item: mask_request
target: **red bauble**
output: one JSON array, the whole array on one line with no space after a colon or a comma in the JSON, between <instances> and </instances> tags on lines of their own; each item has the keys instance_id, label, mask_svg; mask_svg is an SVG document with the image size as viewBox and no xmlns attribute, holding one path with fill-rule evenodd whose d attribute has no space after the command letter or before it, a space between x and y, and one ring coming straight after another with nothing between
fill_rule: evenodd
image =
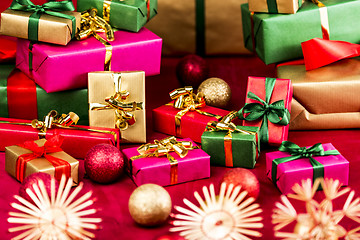
<instances>
[{"instance_id":1,"label":"red bauble","mask_svg":"<svg viewBox=\"0 0 360 240\"><path fill-rule=\"evenodd\" d=\"M192 86L196 89L201 83L201 82L207 79L209 72L209 68L206 61L201 57L193 54L186 56L180 60L176 67L176 74L178 79L184 87L185 86Z\"/></svg>"},{"instance_id":2,"label":"red bauble","mask_svg":"<svg viewBox=\"0 0 360 240\"><path fill-rule=\"evenodd\" d=\"M248 191L248 195L255 198L255 199L259 196L260 188L259 182L256 176L249 170L242 168L235 168L230 170L225 173L221 182L226 182L227 185L233 184L235 186L241 186L241 190L245 190Z\"/></svg>"},{"instance_id":3,"label":"red bauble","mask_svg":"<svg viewBox=\"0 0 360 240\"><path fill-rule=\"evenodd\" d=\"M112 182L116 180L123 174L124 170L124 159L123 155L120 150L112 145L108 144L98 144L91 148L88 152L84 160L84 164L86 173L89 178L94 181L100 183L108 183Z\"/></svg>"}]
</instances>

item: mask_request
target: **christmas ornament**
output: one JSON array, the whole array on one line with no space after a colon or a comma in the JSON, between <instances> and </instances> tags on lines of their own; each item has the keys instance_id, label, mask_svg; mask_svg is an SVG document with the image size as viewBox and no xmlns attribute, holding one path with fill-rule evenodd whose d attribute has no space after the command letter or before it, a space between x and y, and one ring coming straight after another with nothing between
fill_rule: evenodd
<instances>
[{"instance_id":1,"label":"christmas ornament","mask_svg":"<svg viewBox=\"0 0 360 240\"><path fill-rule=\"evenodd\" d=\"M153 226L158 225L165 222L169 215L170 214L172 205L171 198L167 191L162 187L158 185L154 184L144 184L134 190L130 197L129 202L129 210L132 217L138 224L146 226Z\"/></svg>"},{"instance_id":2,"label":"christmas ornament","mask_svg":"<svg viewBox=\"0 0 360 240\"><path fill-rule=\"evenodd\" d=\"M245 199L247 194L246 190L240 193L241 186L234 187L231 183L227 188L226 183L222 183L220 189L219 197L215 196L214 185L210 184L210 191L204 185L203 190L205 201L200 197L198 192L193 193L200 206L200 208L188 200L184 198L184 203L191 209L186 209L182 207L175 206L175 209L182 214L171 214L176 219L171 223L176 227L170 228L170 232L180 232L180 236L184 236L188 240L206 239L217 240L227 239L244 240L249 240L247 236L258 237L263 236L260 232L249 229L256 228L262 228L263 224L261 223L262 217L256 215L262 212L258 204L252 204L256 200L251 197Z\"/></svg>"},{"instance_id":3,"label":"christmas ornament","mask_svg":"<svg viewBox=\"0 0 360 240\"><path fill-rule=\"evenodd\" d=\"M235 168L226 172L223 177L221 181L221 182L225 182L228 185L232 184L235 186L240 186L245 190L247 191L249 196L255 198L255 199L259 196L260 186L259 182L256 176L249 170L242 168Z\"/></svg>"},{"instance_id":4,"label":"christmas ornament","mask_svg":"<svg viewBox=\"0 0 360 240\"><path fill-rule=\"evenodd\" d=\"M96 182L103 183L108 183L112 182L116 180L123 174L124 168L124 159L123 155L120 150L113 146L109 144L98 144L91 148L88 152L84 160L84 164L87 176L92 180Z\"/></svg>"},{"instance_id":5,"label":"christmas ornament","mask_svg":"<svg viewBox=\"0 0 360 240\"><path fill-rule=\"evenodd\" d=\"M35 204L33 204L21 197L16 195L13 197L21 203L11 203L11 206L21 212L9 212L8 222L21 225L9 229L9 232L12 232L23 231L13 239L86 239L95 238L95 234L84 229L89 229L93 230L98 229L97 223L101 223L101 218L82 217L98 212L93 208L87 208L92 205L94 201L91 197L93 192L88 192L81 196L77 197L83 186L82 182L70 193L73 181L70 177L67 181L65 175L63 175L60 182L58 191L55 190L55 179L51 178L51 192L49 195L45 188L44 182L40 180L32 185L34 192L29 187L26 192Z\"/></svg>"},{"instance_id":6,"label":"christmas ornament","mask_svg":"<svg viewBox=\"0 0 360 240\"><path fill-rule=\"evenodd\" d=\"M231 98L231 90L229 85L223 80L219 78L209 78L201 83L198 89L198 93L202 93L205 97L206 104L211 106L218 107L226 107L229 102Z\"/></svg>"},{"instance_id":7,"label":"christmas ornament","mask_svg":"<svg viewBox=\"0 0 360 240\"><path fill-rule=\"evenodd\" d=\"M195 89L199 86L202 81L208 77L209 69L209 68L206 61L201 57L193 54L186 56L180 60L176 67L176 74L178 79L183 86L193 86Z\"/></svg>"},{"instance_id":8,"label":"christmas ornament","mask_svg":"<svg viewBox=\"0 0 360 240\"><path fill-rule=\"evenodd\" d=\"M297 183L292 188L295 193L287 196L281 195L282 203L277 202L272 217L272 223L274 224L275 236L282 239L307 240L317 239L318 240L335 240L339 238L343 238L350 240L360 239L360 227L348 231L339 224L346 216L346 221L355 221L355 226L359 226L360 222L360 197L353 200L355 192L351 191L341 209L334 210L333 201L351 190L350 188L345 188L340 190L341 185L338 180L317 178L312 186L312 179L302 180L301 185ZM287 197L298 200L304 202L306 212L300 213L294 208ZM315 201L314 196L320 184L321 184L325 197L321 202ZM280 230L287 226L295 221L296 225L293 232L282 232Z\"/></svg>"}]
</instances>

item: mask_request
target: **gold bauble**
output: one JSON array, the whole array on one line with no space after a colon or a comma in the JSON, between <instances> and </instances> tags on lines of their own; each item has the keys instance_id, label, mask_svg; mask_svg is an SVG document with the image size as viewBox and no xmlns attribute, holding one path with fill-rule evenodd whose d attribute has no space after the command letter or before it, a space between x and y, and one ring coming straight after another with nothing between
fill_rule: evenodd
<instances>
[{"instance_id":1,"label":"gold bauble","mask_svg":"<svg viewBox=\"0 0 360 240\"><path fill-rule=\"evenodd\" d=\"M219 78L209 78L201 83L198 89L198 93L202 93L205 97L206 104L211 106L218 107L225 107L229 102L231 98L231 90L229 85L223 80Z\"/></svg>"},{"instance_id":2,"label":"gold bauble","mask_svg":"<svg viewBox=\"0 0 360 240\"><path fill-rule=\"evenodd\" d=\"M162 187L158 185L154 184L144 184L134 190L130 197L129 202L129 210L131 215L135 222L141 225L148 226L153 226L161 224L165 222L169 215L171 211L172 205L171 198L168 192Z\"/></svg>"}]
</instances>

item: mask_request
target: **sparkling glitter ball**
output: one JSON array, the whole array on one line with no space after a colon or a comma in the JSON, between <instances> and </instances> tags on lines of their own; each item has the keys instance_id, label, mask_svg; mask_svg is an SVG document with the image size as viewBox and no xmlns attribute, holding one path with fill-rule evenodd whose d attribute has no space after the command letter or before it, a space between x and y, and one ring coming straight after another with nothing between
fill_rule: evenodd
<instances>
[{"instance_id":1,"label":"sparkling glitter ball","mask_svg":"<svg viewBox=\"0 0 360 240\"><path fill-rule=\"evenodd\" d=\"M109 144L98 144L90 149L85 158L84 164L87 176L92 180L96 182L103 183L108 183L112 182L116 180L123 174L124 170L124 159L123 155L120 150L113 146Z\"/></svg>"},{"instance_id":2,"label":"sparkling glitter ball","mask_svg":"<svg viewBox=\"0 0 360 240\"><path fill-rule=\"evenodd\" d=\"M216 107L225 107L229 102L231 98L231 90L229 85L223 80L219 78L209 78L201 83L198 89L198 92L200 92L204 94L206 103L208 105Z\"/></svg>"}]
</instances>

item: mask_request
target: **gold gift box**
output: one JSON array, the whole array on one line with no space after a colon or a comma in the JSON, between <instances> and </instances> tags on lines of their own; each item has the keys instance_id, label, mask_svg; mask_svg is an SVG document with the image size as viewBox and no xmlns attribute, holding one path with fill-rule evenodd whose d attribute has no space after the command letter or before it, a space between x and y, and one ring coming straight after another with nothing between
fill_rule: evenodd
<instances>
[{"instance_id":1,"label":"gold gift box","mask_svg":"<svg viewBox=\"0 0 360 240\"><path fill-rule=\"evenodd\" d=\"M297 12L301 5L299 7L299 0L277 0L276 3L278 12L276 13L286 13L293 14ZM269 1L267 0L249 0L249 11L254 12L259 12L268 13L269 11L267 2ZM306 0L302 0L302 3L306 2L304 1Z\"/></svg>"},{"instance_id":2,"label":"gold gift box","mask_svg":"<svg viewBox=\"0 0 360 240\"><path fill-rule=\"evenodd\" d=\"M92 72L88 74L88 88L89 104L106 104L105 98L115 95L115 89L114 76L117 74L121 74L121 79L120 90L125 90L129 91L130 95L126 102L143 102L143 109L134 111L136 122L125 130L121 130L121 138L123 142L142 143L146 143L146 126L145 103L145 72L141 71L136 71L132 72ZM89 125L98 127L115 128L116 118L115 111L114 109L90 110L89 111Z\"/></svg>"},{"instance_id":3,"label":"gold gift box","mask_svg":"<svg viewBox=\"0 0 360 240\"><path fill-rule=\"evenodd\" d=\"M32 151L21 147L16 145L12 145L14 146L9 146L5 148L5 170L12 176L16 178L16 165L18 157L24 154L32 153ZM40 172L47 173L54 176L55 172L55 168L46 158L42 157L41 158L37 158L27 162L26 169L24 178L34 173ZM58 152L47 154L49 155L66 161L70 164L71 168L71 177L73 180L73 186L76 186L78 183L78 175L79 161L74 158L63 151ZM33 141L40 147L44 145L46 141L45 139L40 139Z\"/></svg>"},{"instance_id":4,"label":"gold gift box","mask_svg":"<svg viewBox=\"0 0 360 240\"><path fill-rule=\"evenodd\" d=\"M71 40L72 26L72 22L70 19L52 16L47 14L42 14L39 20L38 37L38 41L52 43L62 45L66 45ZM1 13L0 34L21 38L28 39L28 29L29 17L34 13L8 9ZM80 28L80 23L81 13L77 12L73 12L65 11L64 13L68 15L76 17L76 29Z\"/></svg>"},{"instance_id":5,"label":"gold gift box","mask_svg":"<svg viewBox=\"0 0 360 240\"><path fill-rule=\"evenodd\" d=\"M279 78L288 78L292 80L293 88L293 97L291 111L290 130L331 129L360 128L360 122L360 59L346 59L321 68L309 71L305 71L305 65L282 65L277 67L277 74Z\"/></svg>"}]
</instances>

